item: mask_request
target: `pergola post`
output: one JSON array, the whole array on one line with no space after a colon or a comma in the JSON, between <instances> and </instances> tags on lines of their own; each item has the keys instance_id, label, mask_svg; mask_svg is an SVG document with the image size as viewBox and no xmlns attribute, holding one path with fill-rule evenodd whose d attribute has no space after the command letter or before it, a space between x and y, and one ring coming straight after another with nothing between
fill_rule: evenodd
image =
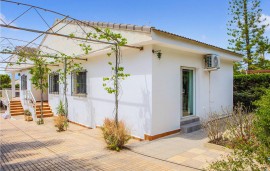
<instances>
[{"instance_id":1,"label":"pergola post","mask_svg":"<svg viewBox=\"0 0 270 171\"><path fill-rule=\"evenodd\" d=\"M15 84L15 72L12 72L11 75L11 86L12 94L12 98L15 98L16 96L16 94L15 89L16 91Z\"/></svg>"}]
</instances>

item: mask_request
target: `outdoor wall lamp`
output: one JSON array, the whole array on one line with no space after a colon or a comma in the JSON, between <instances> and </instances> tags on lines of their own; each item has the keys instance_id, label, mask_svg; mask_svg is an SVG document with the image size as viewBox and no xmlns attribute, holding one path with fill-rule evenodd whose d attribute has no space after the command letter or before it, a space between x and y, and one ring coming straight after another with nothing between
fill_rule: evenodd
<instances>
[{"instance_id":1,"label":"outdoor wall lamp","mask_svg":"<svg viewBox=\"0 0 270 171\"><path fill-rule=\"evenodd\" d=\"M158 59L160 60L162 55L161 50L152 50L152 53L157 55Z\"/></svg>"}]
</instances>

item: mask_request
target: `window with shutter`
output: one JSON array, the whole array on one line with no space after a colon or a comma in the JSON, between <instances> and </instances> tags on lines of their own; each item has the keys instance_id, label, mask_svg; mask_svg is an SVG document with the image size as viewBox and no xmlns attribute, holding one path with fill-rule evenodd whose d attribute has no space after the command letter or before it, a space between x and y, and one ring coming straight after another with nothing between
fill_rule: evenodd
<instances>
[{"instance_id":1,"label":"window with shutter","mask_svg":"<svg viewBox=\"0 0 270 171\"><path fill-rule=\"evenodd\" d=\"M52 94L59 94L59 73L51 73L49 76L49 93Z\"/></svg>"},{"instance_id":2,"label":"window with shutter","mask_svg":"<svg viewBox=\"0 0 270 171\"><path fill-rule=\"evenodd\" d=\"M72 74L72 95L86 95L87 93L87 72L85 69L84 71L74 72Z\"/></svg>"},{"instance_id":3,"label":"window with shutter","mask_svg":"<svg viewBox=\"0 0 270 171\"><path fill-rule=\"evenodd\" d=\"M27 75L22 75L21 78L21 90L27 90Z\"/></svg>"}]
</instances>

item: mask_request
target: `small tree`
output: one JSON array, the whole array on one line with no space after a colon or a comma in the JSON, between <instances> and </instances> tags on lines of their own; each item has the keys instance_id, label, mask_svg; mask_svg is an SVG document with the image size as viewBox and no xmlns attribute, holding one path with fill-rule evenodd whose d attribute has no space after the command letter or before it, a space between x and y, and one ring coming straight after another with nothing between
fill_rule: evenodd
<instances>
[{"instance_id":1,"label":"small tree","mask_svg":"<svg viewBox=\"0 0 270 171\"><path fill-rule=\"evenodd\" d=\"M26 51L22 50L18 53L19 59L18 57L18 62L25 62L28 60L32 61L34 65L33 66L30 70L30 74L32 75L31 79L30 79L35 88L41 91L41 108L39 109L41 114L41 117L39 121L38 120L38 124L42 124L44 123L43 116L43 112L44 92L46 92L48 87L48 74L50 70L48 67L46 59L42 57L40 57L41 52L32 49L32 50L29 51L29 50Z\"/></svg>"},{"instance_id":2,"label":"small tree","mask_svg":"<svg viewBox=\"0 0 270 171\"><path fill-rule=\"evenodd\" d=\"M121 66L121 59L122 55L121 50L121 46L123 46L127 44L127 39L123 37L122 36L122 35L117 33L113 33L109 28L102 30L99 28L95 28L96 33L88 33L86 38L94 39L103 40L110 42L113 42L111 48L111 52L107 53L107 57L111 57L113 53L115 56L114 62L110 61L109 60L108 64L110 67L112 72L112 76L103 78L104 83L103 84L104 89L110 94L114 94L115 96L115 117L114 115L116 125L118 126L118 111L119 101L120 83L121 81L130 76L130 74L125 74L124 71L124 67ZM88 46L85 44L80 44L86 55L87 54L88 54L90 50L92 50L90 46Z\"/></svg>"},{"instance_id":3,"label":"small tree","mask_svg":"<svg viewBox=\"0 0 270 171\"><path fill-rule=\"evenodd\" d=\"M124 73L124 67L121 66L121 56L122 58L121 50L121 46L123 46L127 43L126 39L122 37L122 35L111 32L111 30L107 28L103 30L96 28L96 33L88 33L87 38L102 40L108 41L113 44L111 47L111 52L107 53L107 56L110 57L115 54L115 57L113 61L109 61L108 64L111 68L112 74L110 77L103 77L103 86L106 91L110 94L114 94L115 102L114 119L112 120L106 118L103 125L102 130L104 139L107 144L108 148L119 151L128 141L130 138L129 131L123 121L119 121L118 117L119 113L118 109L119 103L120 86L120 82L130 75ZM81 45L86 54L88 54L90 47L82 43Z\"/></svg>"},{"instance_id":4,"label":"small tree","mask_svg":"<svg viewBox=\"0 0 270 171\"><path fill-rule=\"evenodd\" d=\"M231 0L229 3L229 13L232 17L228 24L227 23L228 29L228 35L230 36L229 43L229 49L244 54L244 62L247 66L248 70L251 70L253 65L256 58L256 54L258 46L258 44L263 37L265 30L266 25L262 24L263 20L262 19L260 4L260 0Z\"/></svg>"},{"instance_id":5,"label":"small tree","mask_svg":"<svg viewBox=\"0 0 270 171\"><path fill-rule=\"evenodd\" d=\"M75 62L75 61L74 57L67 55L62 53L60 57L55 56L55 60L54 63L63 64L63 68L57 70L57 71L59 74L59 83L63 84L63 92L64 110L64 114L66 118L68 117L68 102L66 94L67 90L68 83L67 82L67 76L71 74L75 71L77 72L81 70L82 70L82 68L81 63ZM67 119L65 121L66 122L65 125L67 125Z\"/></svg>"}]
</instances>

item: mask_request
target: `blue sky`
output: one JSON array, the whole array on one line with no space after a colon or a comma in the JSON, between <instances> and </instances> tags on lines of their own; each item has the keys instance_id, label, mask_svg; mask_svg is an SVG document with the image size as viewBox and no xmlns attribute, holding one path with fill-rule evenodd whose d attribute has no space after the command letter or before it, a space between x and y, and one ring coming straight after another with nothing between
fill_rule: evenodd
<instances>
[{"instance_id":1,"label":"blue sky","mask_svg":"<svg viewBox=\"0 0 270 171\"><path fill-rule=\"evenodd\" d=\"M49 9L83 20L120 23L143 25L148 25L194 39L221 47L226 48L228 47L227 36L226 23L228 19L228 0L135 0L98 0L35 0L17 0L17 1L34 5ZM38 16L35 11L32 10L13 24L17 26L45 30L47 27ZM20 14L27 8L3 2L1 2L1 10L0 17L6 21L11 21ZM9 31L11 30L1 28L1 36L17 38L27 40L31 40L37 36L37 34L29 33L22 31ZM265 16L268 17L268 21L270 22L270 0L261 0L261 7ZM62 17L43 12L42 14L51 26L55 19ZM266 33L270 38L270 27Z\"/></svg>"},{"instance_id":2,"label":"blue sky","mask_svg":"<svg viewBox=\"0 0 270 171\"><path fill-rule=\"evenodd\" d=\"M82 20L111 22L120 23L124 23L142 25L148 25L171 32L208 43L227 48L226 26L228 9L228 0L135 0L104 0L100 1L96 0L38 0L19 0L17 1L39 6L60 12ZM14 24L20 26L24 25L30 27L42 29L46 29L46 25L39 19L34 23L33 17L38 15L33 11L19 20ZM1 2L1 13L6 19L10 21L26 8ZM23 31L16 31L16 33L12 33L9 31L5 31L2 28L2 35L14 35L30 39L33 37ZM270 0L262 0L261 5L264 14L270 16ZM51 26L55 18L61 18L55 15L50 15L44 13L44 15ZM266 33L270 36L270 30Z\"/></svg>"}]
</instances>

